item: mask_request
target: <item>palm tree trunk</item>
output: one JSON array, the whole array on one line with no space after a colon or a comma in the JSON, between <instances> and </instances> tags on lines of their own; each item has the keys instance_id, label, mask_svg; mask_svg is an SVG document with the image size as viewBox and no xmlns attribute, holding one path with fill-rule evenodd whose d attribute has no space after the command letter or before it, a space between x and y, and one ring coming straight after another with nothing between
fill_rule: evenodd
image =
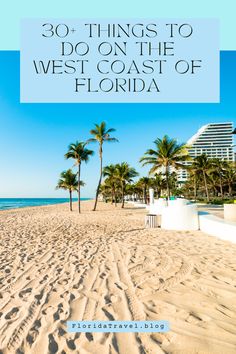
<instances>
[{"instance_id":1,"label":"palm tree trunk","mask_svg":"<svg viewBox=\"0 0 236 354\"><path fill-rule=\"evenodd\" d=\"M113 205L114 199L114 188L112 187L111 201L112 206Z\"/></svg>"},{"instance_id":2,"label":"palm tree trunk","mask_svg":"<svg viewBox=\"0 0 236 354\"><path fill-rule=\"evenodd\" d=\"M146 185L144 188L144 199L146 205L147 203L147 194Z\"/></svg>"},{"instance_id":3,"label":"palm tree trunk","mask_svg":"<svg viewBox=\"0 0 236 354\"><path fill-rule=\"evenodd\" d=\"M79 163L78 166L78 210L80 214L81 212L80 197L80 177L81 163Z\"/></svg>"},{"instance_id":4,"label":"palm tree trunk","mask_svg":"<svg viewBox=\"0 0 236 354\"><path fill-rule=\"evenodd\" d=\"M72 211L72 192L73 191L69 190L69 199L70 211Z\"/></svg>"},{"instance_id":5,"label":"palm tree trunk","mask_svg":"<svg viewBox=\"0 0 236 354\"><path fill-rule=\"evenodd\" d=\"M206 174L204 170L203 173L204 180L205 188L207 200L209 203L209 194L207 182L206 178Z\"/></svg>"},{"instance_id":6,"label":"palm tree trunk","mask_svg":"<svg viewBox=\"0 0 236 354\"><path fill-rule=\"evenodd\" d=\"M114 196L115 208L117 205L117 199L116 192L116 188L114 188Z\"/></svg>"},{"instance_id":7,"label":"palm tree trunk","mask_svg":"<svg viewBox=\"0 0 236 354\"><path fill-rule=\"evenodd\" d=\"M214 195L216 198L218 195L218 191L217 187L213 185Z\"/></svg>"},{"instance_id":8,"label":"palm tree trunk","mask_svg":"<svg viewBox=\"0 0 236 354\"><path fill-rule=\"evenodd\" d=\"M101 144L99 149L100 161L100 176L96 192L95 204L94 205L93 211L95 211L97 206L99 192L102 179L103 167L103 163L102 150L102 146Z\"/></svg>"},{"instance_id":9,"label":"palm tree trunk","mask_svg":"<svg viewBox=\"0 0 236 354\"><path fill-rule=\"evenodd\" d=\"M194 198L195 202L197 198L197 185L196 178L196 174L194 174Z\"/></svg>"},{"instance_id":10,"label":"palm tree trunk","mask_svg":"<svg viewBox=\"0 0 236 354\"><path fill-rule=\"evenodd\" d=\"M124 185L122 182L122 208L124 208Z\"/></svg>"},{"instance_id":11,"label":"palm tree trunk","mask_svg":"<svg viewBox=\"0 0 236 354\"><path fill-rule=\"evenodd\" d=\"M220 178L219 182L220 180L220 189L221 197L223 200L223 189L222 180L222 176L221 175L219 176Z\"/></svg>"},{"instance_id":12,"label":"palm tree trunk","mask_svg":"<svg viewBox=\"0 0 236 354\"><path fill-rule=\"evenodd\" d=\"M230 181L228 184L229 197L230 196L231 198L232 194L232 185Z\"/></svg>"},{"instance_id":13,"label":"palm tree trunk","mask_svg":"<svg viewBox=\"0 0 236 354\"><path fill-rule=\"evenodd\" d=\"M166 177L167 191L168 199L170 199L170 194L169 181L169 177L168 173L169 175L168 167L166 167Z\"/></svg>"}]
</instances>

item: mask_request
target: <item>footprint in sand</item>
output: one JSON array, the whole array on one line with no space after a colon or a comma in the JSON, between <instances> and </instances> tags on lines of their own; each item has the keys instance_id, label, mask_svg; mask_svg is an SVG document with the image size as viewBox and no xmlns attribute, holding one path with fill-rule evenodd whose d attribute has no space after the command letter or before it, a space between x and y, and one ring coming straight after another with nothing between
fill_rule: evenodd
<instances>
[{"instance_id":1,"label":"footprint in sand","mask_svg":"<svg viewBox=\"0 0 236 354\"><path fill-rule=\"evenodd\" d=\"M29 343L30 346L34 343L39 333L37 330L33 330L31 329L27 335L26 338L26 342Z\"/></svg>"},{"instance_id":2,"label":"footprint in sand","mask_svg":"<svg viewBox=\"0 0 236 354\"><path fill-rule=\"evenodd\" d=\"M107 275L107 273L103 272L99 277L102 279L104 279Z\"/></svg>"},{"instance_id":3,"label":"footprint in sand","mask_svg":"<svg viewBox=\"0 0 236 354\"><path fill-rule=\"evenodd\" d=\"M53 316L54 313L56 308L53 306L49 305L49 306L42 310L42 314L45 316L42 318L44 321L46 320L50 317Z\"/></svg>"},{"instance_id":4,"label":"footprint in sand","mask_svg":"<svg viewBox=\"0 0 236 354\"><path fill-rule=\"evenodd\" d=\"M82 291L84 287L82 284L79 283L74 285L73 286L72 288L77 290Z\"/></svg>"},{"instance_id":5,"label":"footprint in sand","mask_svg":"<svg viewBox=\"0 0 236 354\"><path fill-rule=\"evenodd\" d=\"M66 279L62 279L57 282L59 285L67 285L68 284L68 280Z\"/></svg>"},{"instance_id":6,"label":"footprint in sand","mask_svg":"<svg viewBox=\"0 0 236 354\"><path fill-rule=\"evenodd\" d=\"M52 334L49 334L48 337L49 341L49 345L48 347L49 353L54 354L55 352L56 354L59 348L57 343L54 338Z\"/></svg>"},{"instance_id":7,"label":"footprint in sand","mask_svg":"<svg viewBox=\"0 0 236 354\"><path fill-rule=\"evenodd\" d=\"M20 290L19 297L22 298L23 298L23 300L27 298L27 296L31 294L32 290L32 288L28 288L26 289L25 289L21 291Z\"/></svg>"},{"instance_id":8,"label":"footprint in sand","mask_svg":"<svg viewBox=\"0 0 236 354\"><path fill-rule=\"evenodd\" d=\"M64 268L57 268L56 270L57 274L60 274L63 269Z\"/></svg>"},{"instance_id":9,"label":"footprint in sand","mask_svg":"<svg viewBox=\"0 0 236 354\"><path fill-rule=\"evenodd\" d=\"M42 284L48 279L48 275L45 275L41 281L38 283Z\"/></svg>"},{"instance_id":10,"label":"footprint in sand","mask_svg":"<svg viewBox=\"0 0 236 354\"><path fill-rule=\"evenodd\" d=\"M6 313L5 319L7 320L11 320L15 318L16 318L18 311L19 313L19 309L18 307L14 307L7 315Z\"/></svg>"}]
</instances>

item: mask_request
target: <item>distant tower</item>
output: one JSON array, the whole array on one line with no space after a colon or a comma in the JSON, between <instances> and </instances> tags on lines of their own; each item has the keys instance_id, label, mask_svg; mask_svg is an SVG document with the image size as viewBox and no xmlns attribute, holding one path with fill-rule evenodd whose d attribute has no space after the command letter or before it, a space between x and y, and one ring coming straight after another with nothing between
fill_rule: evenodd
<instances>
[{"instance_id":1,"label":"distant tower","mask_svg":"<svg viewBox=\"0 0 236 354\"><path fill-rule=\"evenodd\" d=\"M217 158L233 162L235 158L234 154L233 139L233 134L236 134L236 129L233 130L233 122L225 122L223 123L210 123L200 128L197 133L188 140L187 144L190 148L189 149L189 155L193 158L205 154L210 158ZM183 170L179 170L178 174L178 178L179 182L185 182L187 178L187 172Z\"/></svg>"}]
</instances>

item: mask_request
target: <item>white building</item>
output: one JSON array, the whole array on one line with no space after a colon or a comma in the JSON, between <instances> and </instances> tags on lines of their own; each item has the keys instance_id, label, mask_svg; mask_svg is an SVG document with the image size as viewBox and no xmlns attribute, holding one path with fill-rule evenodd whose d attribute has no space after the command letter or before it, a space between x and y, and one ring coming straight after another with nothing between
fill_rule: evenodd
<instances>
[{"instance_id":1,"label":"white building","mask_svg":"<svg viewBox=\"0 0 236 354\"><path fill-rule=\"evenodd\" d=\"M222 123L210 123L200 128L197 133L190 138L187 143L189 147L189 155L194 158L200 155L205 154L210 158L218 158L224 160L230 161L234 161L235 159L233 140L233 122L224 122ZM184 170L178 170L178 181L181 183L185 182L187 178L187 172Z\"/></svg>"}]
</instances>

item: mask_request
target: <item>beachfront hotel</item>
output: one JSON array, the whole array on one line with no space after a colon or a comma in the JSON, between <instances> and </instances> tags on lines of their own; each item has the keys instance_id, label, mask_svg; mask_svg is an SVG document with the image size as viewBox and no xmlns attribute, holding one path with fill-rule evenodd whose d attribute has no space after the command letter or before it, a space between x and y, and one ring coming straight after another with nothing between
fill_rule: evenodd
<instances>
[{"instance_id":1,"label":"beachfront hotel","mask_svg":"<svg viewBox=\"0 0 236 354\"><path fill-rule=\"evenodd\" d=\"M224 122L220 123L210 123L201 127L196 134L191 137L187 142L187 144L189 147L189 155L194 158L200 155L205 154L210 158L217 158L233 162L235 159L233 139L233 130L234 130L232 122ZM178 181L183 184L187 178L187 170L178 170Z\"/></svg>"}]
</instances>

